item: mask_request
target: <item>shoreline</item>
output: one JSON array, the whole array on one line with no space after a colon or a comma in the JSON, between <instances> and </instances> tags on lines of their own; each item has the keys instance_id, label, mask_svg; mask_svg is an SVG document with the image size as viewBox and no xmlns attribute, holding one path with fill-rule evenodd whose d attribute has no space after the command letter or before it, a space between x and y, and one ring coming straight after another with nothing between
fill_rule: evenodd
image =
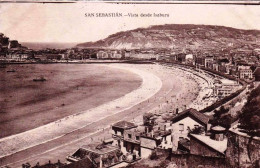
<instances>
[{"instance_id":1,"label":"shoreline","mask_svg":"<svg viewBox=\"0 0 260 168\"><path fill-rule=\"evenodd\" d=\"M141 77L128 71L92 64L52 64L46 65L42 64L32 65L12 65L7 69L15 69L16 72L12 73L7 73L6 70L1 69L0 76L5 77L0 80L0 92L4 94L0 98L0 117L0 138L20 133L55 121L67 116L96 107L115 99L119 98L136 89L141 85L142 81ZM38 76L44 76L47 80L43 82L34 82L33 79Z\"/></svg>"},{"instance_id":2,"label":"shoreline","mask_svg":"<svg viewBox=\"0 0 260 168\"><path fill-rule=\"evenodd\" d=\"M106 138L110 138L109 129L104 129L110 127L114 123L120 120L136 121L137 118L142 120L142 116L145 112L152 111L166 111L175 109L177 107L183 108L186 105L188 105L196 99L199 91L198 83L191 79L186 76L183 70L181 70L174 66L174 67L163 66L159 64L155 64L151 65L128 65L134 68L142 70L147 72L152 73L160 78L162 82L162 86L160 90L153 96L146 101L142 101L142 102L129 109L115 115L112 115L103 120L93 123L86 127L82 129L66 135L65 136L49 142L24 150L4 158L0 159L0 163L3 165L11 165L16 167L21 165L22 163L29 162L33 164L39 162L48 162L48 160L55 160L59 159L64 162L66 162L65 157L70 153L86 143L90 143L94 140L99 141ZM190 90L186 88L190 88L192 86Z\"/></svg>"},{"instance_id":3,"label":"shoreline","mask_svg":"<svg viewBox=\"0 0 260 168\"><path fill-rule=\"evenodd\" d=\"M141 86L135 90L119 98L112 101L106 103L102 105L88 110L71 115L59 120L21 133L2 138L0 141L1 146L0 155L1 158L32 147L61 137L69 133L73 132L77 130L85 127L94 122L99 120L95 120L98 116L100 121L110 115L116 114L128 109L137 104L148 99L160 90L162 84L161 83L159 78L154 75L148 73L125 67L121 66L105 65L99 65L102 66L108 66L113 68L117 68L123 70L127 70L140 76L143 80ZM149 85L149 82L155 83L159 85ZM41 132L42 135L38 136L37 132ZM88 121L87 121L83 118L88 118ZM26 139L29 135L30 139ZM145 97L141 96L145 94ZM104 117L103 114L107 114ZM95 112L99 111L99 113Z\"/></svg>"}]
</instances>

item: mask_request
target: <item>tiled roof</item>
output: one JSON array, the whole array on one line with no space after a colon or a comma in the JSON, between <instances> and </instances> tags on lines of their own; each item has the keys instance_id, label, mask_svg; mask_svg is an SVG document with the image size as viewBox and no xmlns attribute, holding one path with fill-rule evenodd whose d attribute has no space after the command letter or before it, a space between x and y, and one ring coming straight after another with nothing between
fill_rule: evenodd
<instances>
[{"instance_id":1,"label":"tiled roof","mask_svg":"<svg viewBox=\"0 0 260 168\"><path fill-rule=\"evenodd\" d=\"M180 113L176 116L171 119L172 122L176 122L186 117L187 116L192 116L203 123L206 124L209 122L210 117L192 108L191 108L189 109L188 109Z\"/></svg>"},{"instance_id":2,"label":"tiled roof","mask_svg":"<svg viewBox=\"0 0 260 168\"><path fill-rule=\"evenodd\" d=\"M113 127L123 128L124 129L128 129L132 128L137 127L135 124L127 121L120 121L118 122L114 124L113 123Z\"/></svg>"}]
</instances>

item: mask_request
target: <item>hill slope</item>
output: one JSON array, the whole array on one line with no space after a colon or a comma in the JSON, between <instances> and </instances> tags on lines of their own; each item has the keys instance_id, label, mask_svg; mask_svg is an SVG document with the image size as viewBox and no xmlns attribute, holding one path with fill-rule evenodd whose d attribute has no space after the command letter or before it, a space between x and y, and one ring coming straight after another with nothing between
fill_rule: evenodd
<instances>
[{"instance_id":1,"label":"hill slope","mask_svg":"<svg viewBox=\"0 0 260 168\"><path fill-rule=\"evenodd\" d=\"M164 25L152 26L148 28L140 28L133 30L123 32L119 32L111 35L104 39L94 42L89 42L78 44L77 47L96 48L103 48L126 49L153 48L182 48L197 49L201 47L206 48L210 48L214 49L215 47L219 48L223 47L224 48L230 47L231 48L255 48L260 47L260 30L244 30L221 26L197 25L184 25L172 24L170 25Z\"/></svg>"}]
</instances>

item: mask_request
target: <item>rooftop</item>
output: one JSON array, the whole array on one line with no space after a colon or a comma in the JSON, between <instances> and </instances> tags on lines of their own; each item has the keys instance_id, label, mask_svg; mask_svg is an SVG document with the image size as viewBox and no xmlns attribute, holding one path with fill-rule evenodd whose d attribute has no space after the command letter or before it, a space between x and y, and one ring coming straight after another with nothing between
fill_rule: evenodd
<instances>
[{"instance_id":1,"label":"rooftop","mask_svg":"<svg viewBox=\"0 0 260 168\"><path fill-rule=\"evenodd\" d=\"M180 113L176 116L171 119L172 122L176 122L188 116L191 116L195 118L204 124L207 124L210 118L210 117L192 108L191 108L189 109L188 109Z\"/></svg>"},{"instance_id":2,"label":"rooftop","mask_svg":"<svg viewBox=\"0 0 260 168\"><path fill-rule=\"evenodd\" d=\"M85 145L80 148L84 150L85 150L98 154L102 155L108 153L113 152L118 150L118 148L113 146L101 144L88 144L90 145Z\"/></svg>"},{"instance_id":3,"label":"rooftop","mask_svg":"<svg viewBox=\"0 0 260 168\"><path fill-rule=\"evenodd\" d=\"M224 154L225 150L226 152L227 146L227 139L225 139L222 141L217 141L212 139L208 136L203 135L191 134L190 133L191 137L193 137L198 140L202 142L206 145L223 154Z\"/></svg>"},{"instance_id":4,"label":"rooftop","mask_svg":"<svg viewBox=\"0 0 260 168\"><path fill-rule=\"evenodd\" d=\"M223 131L227 130L223 127L218 125L219 126L216 126L212 128L211 129L215 131Z\"/></svg>"},{"instance_id":5,"label":"rooftop","mask_svg":"<svg viewBox=\"0 0 260 168\"><path fill-rule=\"evenodd\" d=\"M234 81L227 79L222 79L220 80L222 84L236 84L236 81Z\"/></svg>"},{"instance_id":6,"label":"rooftop","mask_svg":"<svg viewBox=\"0 0 260 168\"><path fill-rule=\"evenodd\" d=\"M155 139L161 139L159 138L167 136L171 134L171 131L163 130L155 130L157 131L147 133L145 132L141 133L141 137L145 137Z\"/></svg>"},{"instance_id":7,"label":"rooftop","mask_svg":"<svg viewBox=\"0 0 260 168\"><path fill-rule=\"evenodd\" d=\"M137 127L135 124L127 121L120 121L116 123L112 126L115 127L124 129L128 129L132 128Z\"/></svg>"}]
</instances>

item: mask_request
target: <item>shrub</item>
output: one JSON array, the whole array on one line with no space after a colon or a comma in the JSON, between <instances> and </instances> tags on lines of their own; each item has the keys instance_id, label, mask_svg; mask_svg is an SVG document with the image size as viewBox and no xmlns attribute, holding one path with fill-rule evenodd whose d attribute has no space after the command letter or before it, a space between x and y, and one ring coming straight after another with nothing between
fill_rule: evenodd
<instances>
[{"instance_id":1,"label":"shrub","mask_svg":"<svg viewBox=\"0 0 260 168\"><path fill-rule=\"evenodd\" d=\"M156 152L154 151L153 151L150 156L149 158L152 160L157 160L158 158L158 156Z\"/></svg>"},{"instance_id":2,"label":"shrub","mask_svg":"<svg viewBox=\"0 0 260 168\"><path fill-rule=\"evenodd\" d=\"M191 134L199 134L199 135L203 133L204 131L205 133L205 131L204 127L200 126L196 127L193 128L193 129L188 132Z\"/></svg>"}]
</instances>

